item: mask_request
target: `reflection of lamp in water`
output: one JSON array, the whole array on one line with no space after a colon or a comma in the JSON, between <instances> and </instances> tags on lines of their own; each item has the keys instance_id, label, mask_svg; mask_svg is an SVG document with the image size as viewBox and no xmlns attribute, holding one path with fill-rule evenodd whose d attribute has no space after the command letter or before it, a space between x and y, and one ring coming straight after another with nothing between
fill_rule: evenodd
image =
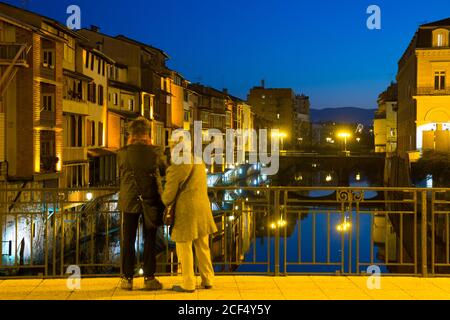
<instances>
[{"instance_id":1,"label":"reflection of lamp in water","mask_svg":"<svg viewBox=\"0 0 450 320\"><path fill-rule=\"evenodd\" d=\"M284 220L279 220L278 222L278 226L281 227L282 227L286 226L287 222Z\"/></svg>"},{"instance_id":2,"label":"reflection of lamp in water","mask_svg":"<svg viewBox=\"0 0 450 320\"><path fill-rule=\"evenodd\" d=\"M343 223L337 225L337 231L341 232L345 232L349 231L351 227L351 223L347 220L347 217L345 217Z\"/></svg>"},{"instance_id":3,"label":"reflection of lamp in water","mask_svg":"<svg viewBox=\"0 0 450 320\"><path fill-rule=\"evenodd\" d=\"M270 224L271 229L276 229L278 226L278 228L285 227L287 224L288 223L284 220L283 219L279 220L276 224L275 222Z\"/></svg>"}]
</instances>

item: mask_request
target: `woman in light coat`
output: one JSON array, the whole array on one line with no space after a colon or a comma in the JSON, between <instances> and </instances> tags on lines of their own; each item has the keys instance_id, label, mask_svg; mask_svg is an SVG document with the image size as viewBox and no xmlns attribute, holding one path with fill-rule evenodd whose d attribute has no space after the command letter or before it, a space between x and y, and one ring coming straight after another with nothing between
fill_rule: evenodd
<instances>
[{"instance_id":1,"label":"woman in light coat","mask_svg":"<svg viewBox=\"0 0 450 320\"><path fill-rule=\"evenodd\" d=\"M175 220L171 236L172 240L176 242L176 247L178 259L182 266L183 284L178 286L173 287L173 291L184 292L194 292L196 288L196 280L194 270L193 254L192 245L194 245L199 269L202 280L202 286L208 289L213 287L214 272L211 260L209 244L209 235L215 233L217 230L212 213L210 203L207 192L207 183L206 168L204 164L173 164L166 170L166 183L162 198L165 205L169 205L174 201L178 189L183 182L189 177L189 181L184 186L178 198L175 209Z\"/></svg>"}]
</instances>

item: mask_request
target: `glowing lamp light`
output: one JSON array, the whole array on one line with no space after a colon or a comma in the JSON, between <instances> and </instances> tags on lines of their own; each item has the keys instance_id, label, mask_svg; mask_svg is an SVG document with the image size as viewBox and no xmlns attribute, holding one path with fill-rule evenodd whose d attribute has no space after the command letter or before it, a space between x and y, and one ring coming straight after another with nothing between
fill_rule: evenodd
<instances>
[{"instance_id":1,"label":"glowing lamp light","mask_svg":"<svg viewBox=\"0 0 450 320\"><path fill-rule=\"evenodd\" d=\"M347 222L347 217L345 217L344 222L340 224L337 225L337 231L342 232L348 232L351 228L351 224L348 220Z\"/></svg>"},{"instance_id":2,"label":"glowing lamp light","mask_svg":"<svg viewBox=\"0 0 450 320\"><path fill-rule=\"evenodd\" d=\"M270 225L271 229L276 229L276 225L277 224L273 223Z\"/></svg>"},{"instance_id":3,"label":"glowing lamp light","mask_svg":"<svg viewBox=\"0 0 450 320\"><path fill-rule=\"evenodd\" d=\"M361 180L361 176L360 173L357 173L356 176L356 181L360 181Z\"/></svg>"},{"instance_id":4,"label":"glowing lamp light","mask_svg":"<svg viewBox=\"0 0 450 320\"><path fill-rule=\"evenodd\" d=\"M86 199L89 201L91 201L93 197L93 194L90 192L89 191L86 195Z\"/></svg>"},{"instance_id":5,"label":"glowing lamp light","mask_svg":"<svg viewBox=\"0 0 450 320\"><path fill-rule=\"evenodd\" d=\"M139 270L139 275L143 275L144 273L143 269L141 267Z\"/></svg>"},{"instance_id":6,"label":"glowing lamp light","mask_svg":"<svg viewBox=\"0 0 450 320\"><path fill-rule=\"evenodd\" d=\"M228 217L229 222L230 221L234 221L235 220L235 216L233 215L232 215Z\"/></svg>"},{"instance_id":7,"label":"glowing lamp light","mask_svg":"<svg viewBox=\"0 0 450 320\"><path fill-rule=\"evenodd\" d=\"M329 174L327 175L325 180L327 181L325 182L331 182L332 180L332 176Z\"/></svg>"},{"instance_id":8,"label":"glowing lamp light","mask_svg":"<svg viewBox=\"0 0 450 320\"><path fill-rule=\"evenodd\" d=\"M338 137L343 138L347 138L351 137L351 134L347 132L339 132L338 135Z\"/></svg>"},{"instance_id":9,"label":"glowing lamp light","mask_svg":"<svg viewBox=\"0 0 450 320\"><path fill-rule=\"evenodd\" d=\"M278 222L278 226L281 227L283 227L287 225L287 222L284 220L279 220Z\"/></svg>"},{"instance_id":10,"label":"glowing lamp light","mask_svg":"<svg viewBox=\"0 0 450 320\"><path fill-rule=\"evenodd\" d=\"M239 206L235 206L235 210L239 210Z\"/></svg>"}]
</instances>

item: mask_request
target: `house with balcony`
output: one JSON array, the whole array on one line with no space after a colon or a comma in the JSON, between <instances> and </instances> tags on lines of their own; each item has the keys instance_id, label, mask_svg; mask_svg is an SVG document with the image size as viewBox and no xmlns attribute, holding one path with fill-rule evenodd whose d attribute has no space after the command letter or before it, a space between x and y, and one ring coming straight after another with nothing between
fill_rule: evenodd
<instances>
[{"instance_id":1,"label":"house with balcony","mask_svg":"<svg viewBox=\"0 0 450 320\"><path fill-rule=\"evenodd\" d=\"M139 107L140 95L140 88L132 84L128 83L128 66L118 62L109 66L108 75L107 124L107 148L116 151L126 145L127 137L127 132L126 127L128 122L136 118L141 115L141 108ZM142 110L146 118L150 117L151 107L153 100L153 95L149 94L143 98L147 101L143 104L147 107Z\"/></svg>"},{"instance_id":2,"label":"house with balcony","mask_svg":"<svg viewBox=\"0 0 450 320\"><path fill-rule=\"evenodd\" d=\"M424 150L433 150L445 152L450 152L450 85L448 78L450 71L450 18L422 25L418 28L409 45L399 62L397 75L398 87L398 151L399 155L412 161L418 160Z\"/></svg>"},{"instance_id":3,"label":"house with balcony","mask_svg":"<svg viewBox=\"0 0 450 320\"><path fill-rule=\"evenodd\" d=\"M63 129L64 125L63 104L64 69L69 52L68 48L79 36L56 21L48 18L4 3L0 3L1 28L0 33L1 102L0 123L0 155L2 163L7 163L6 170L2 170L4 179L10 181L30 182L45 187L57 187L61 184L64 151L63 146L64 142Z\"/></svg>"},{"instance_id":4,"label":"house with balcony","mask_svg":"<svg viewBox=\"0 0 450 320\"><path fill-rule=\"evenodd\" d=\"M117 114L117 110L121 108L120 120L117 116L112 121L115 126L119 126L118 122L125 123L134 118L135 110L140 115L145 117L152 122L152 138L155 144L162 146L166 146L170 130L167 125L168 118L167 114L171 109L171 80L170 73L165 64L169 57L164 51L146 44L122 35L112 36L101 33L98 27L93 26L89 29L82 29L77 32L89 39L92 43L96 43L104 54L107 55L117 63L111 67L114 71L110 72L108 81L112 91L108 93L108 110ZM130 105L132 98L135 94L139 88L139 94L135 104ZM123 99L119 98L119 89L123 94ZM133 116L126 113L132 109ZM114 147L117 147L117 142L113 142ZM122 99L124 102L122 108Z\"/></svg>"},{"instance_id":5,"label":"house with balcony","mask_svg":"<svg viewBox=\"0 0 450 320\"><path fill-rule=\"evenodd\" d=\"M108 71L115 61L101 51L101 45L90 42L81 42L77 52L77 59L83 74L93 80L87 84L87 109L85 137L85 142L89 164L89 186L96 186L115 185L117 176L116 155L115 151L107 149L107 134L108 112L107 102L108 84Z\"/></svg>"}]
</instances>

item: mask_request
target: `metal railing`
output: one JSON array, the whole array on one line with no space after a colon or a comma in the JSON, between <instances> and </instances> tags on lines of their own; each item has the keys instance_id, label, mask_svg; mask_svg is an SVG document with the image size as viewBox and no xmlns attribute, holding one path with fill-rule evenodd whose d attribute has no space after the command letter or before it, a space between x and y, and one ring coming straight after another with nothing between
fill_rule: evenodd
<instances>
[{"instance_id":1,"label":"metal railing","mask_svg":"<svg viewBox=\"0 0 450 320\"><path fill-rule=\"evenodd\" d=\"M215 273L284 275L289 274L366 274L368 266L377 266L382 273L394 275L450 275L450 189L305 187L216 187L208 189L218 232L209 238ZM80 189L44 189L0 188L0 227L2 238L0 272L1 277L62 277L70 265L79 266L83 275L119 275L121 271L122 215L117 206L117 187ZM158 273L166 275L178 273L178 264L173 243L166 228L159 231L158 253ZM136 245L138 253L136 271L140 269L142 246L142 225L140 225Z\"/></svg>"}]
</instances>

